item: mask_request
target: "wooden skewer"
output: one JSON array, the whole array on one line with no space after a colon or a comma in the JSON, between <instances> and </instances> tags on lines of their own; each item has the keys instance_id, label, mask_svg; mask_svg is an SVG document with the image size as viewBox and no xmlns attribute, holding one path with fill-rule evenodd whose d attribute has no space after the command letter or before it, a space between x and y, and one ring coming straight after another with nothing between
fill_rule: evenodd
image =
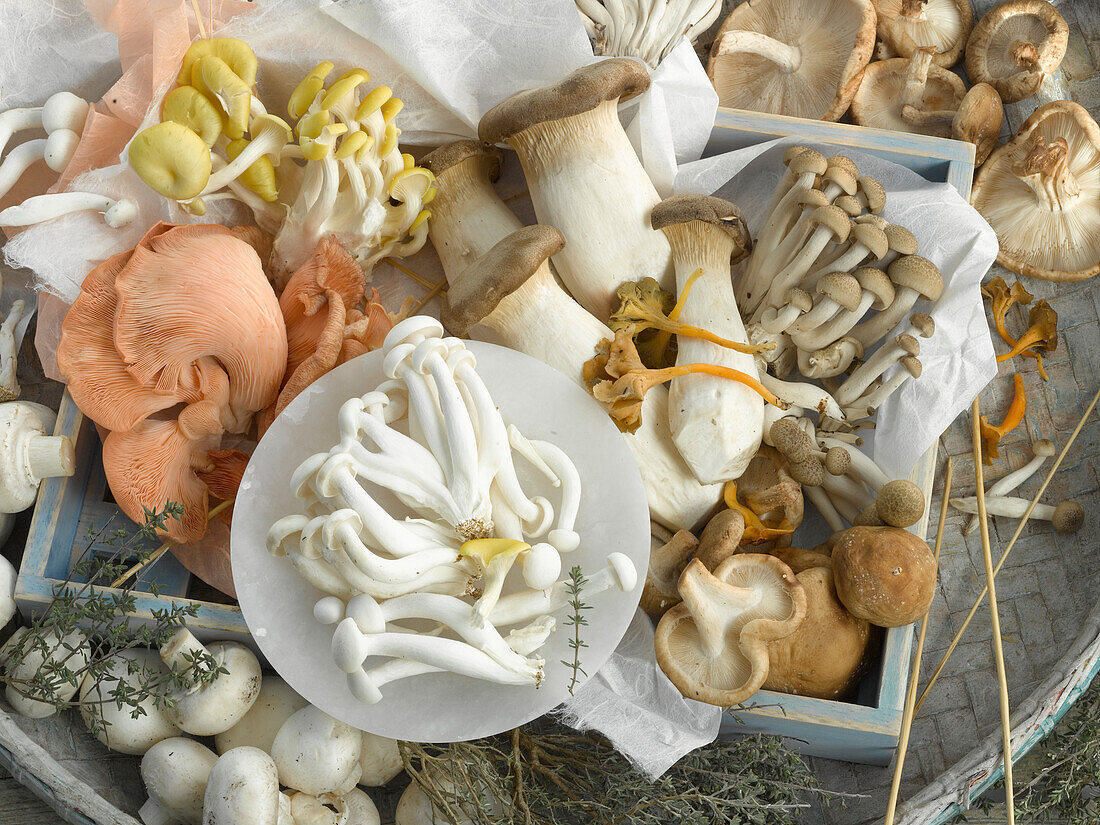
<instances>
[{"instance_id":1,"label":"wooden skewer","mask_svg":"<svg viewBox=\"0 0 1100 825\"><path fill-rule=\"evenodd\" d=\"M931 609L922 619L912 666L912 671L904 708L901 733L898 746L896 763L887 808L884 825L893 825L907 749L915 714L915 704L917 688L920 676L920 667ZM948 456L934 551L935 565L938 573L946 517L953 479L953 459Z\"/></svg>"},{"instance_id":2,"label":"wooden skewer","mask_svg":"<svg viewBox=\"0 0 1100 825\"><path fill-rule=\"evenodd\" d=\"M420 275L410 268L393 258L387 257L382 260L388 265L392 266L421 285L429 289L437 287L437 285Z\"/></svg>"},{"instance_id":3,"label":"wooden skewer","mask_svg":"<svg viewBox=\"0 0 1100 825\"><path fill-rule=\"evenodd\" d=\"M199 32L200 38L205 39L207 38L207 32L204 25L203 18L199 5L198 0L191 0L191 4L193 8L195 15Z\"/></svg>"},{"instance_id":4,"label":"wooden skewer","mask_svg":"<svg viewBox=\"0 0 1100 825\"><path fill-rule=\"evenodd\" d=\"M1040 501L1053 478L1100 399L1100 390L1098 390L1049 471L1043 483L1025 511L994 570L994 576L1000 571L1024 529L1033 511ZM917 713L929 692L941 673L988 592L987 588L982 590L940 661L916 704Z\"/></svg>"},{"instance_id":5,"label":"wooden skewer","mask_svg":"<svg viewBox=\"0 0 1100 825\"><path fill-rule=\"evenodd\" d=\"M1014 794L1013 787L1010 708L995 582L984 487L979 398L975 396L972 408L972 435L978 517L989 601L992 641L999 688L1003 751L1004 783L1006 797L1007 825L1014 825Z\"/></svg>"},{"instance_id":6,"label":"wooden skewer","mask_svg":"<svg viewBox=\"0 0 1100 825\"><path fill-rule=\"evenodd\" d=\"M156 562L169 550L171 543L166 541L145 560L126 571L121 576L111 583L110 587L115 588L119 587L128 580ZM220 503L209 511L207 515L207 523L233 504L235 500L231 499Z\"/></svg>"},{"instance_id":7,"label":"wooden skewer","mask_svg":"<svg viewBox=\"0 0 1100 825\"><path fill-rule=\"evenodd\" d=\"M415 313L419 311L437 295L445 291L446 287L446 281L434 285L430 291L412 308L411 312Z\"/></svg>"}]
</instances>

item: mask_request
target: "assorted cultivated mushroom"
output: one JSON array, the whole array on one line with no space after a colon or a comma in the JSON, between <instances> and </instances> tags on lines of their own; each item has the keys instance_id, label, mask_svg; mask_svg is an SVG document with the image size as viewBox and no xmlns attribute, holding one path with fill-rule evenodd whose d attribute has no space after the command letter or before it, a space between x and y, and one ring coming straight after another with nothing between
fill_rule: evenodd
<instances>
[{"instance_id":1,"label":"assorted cultivated mushroom","mask_svg":"<svg viewBox=\"0 0 1100 825\"><path fill-rule=\"evenodd\" d=\"M692 43L714 23L722 9L722 0L688 0L682 3L675 0L658 0L652 3L624 3L619 0L576 0L577 8L591 40L595 54L607 56L638 57L654 68L683 40Z\"/></svg>"}]
</instances>

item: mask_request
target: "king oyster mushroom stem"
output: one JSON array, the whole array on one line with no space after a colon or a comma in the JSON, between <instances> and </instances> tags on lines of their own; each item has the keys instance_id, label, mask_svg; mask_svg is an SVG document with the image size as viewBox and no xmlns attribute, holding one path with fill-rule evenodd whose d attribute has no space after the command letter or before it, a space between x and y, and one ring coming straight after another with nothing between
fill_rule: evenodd
<instances>
[{"instance_id":1,"label":"king oyster mushroom stem","mask_svg":"<svg viewBox=\"0 0 1100 825\"><path fill-rule=\"evenodd\" d=\"M614 0L576 0L576 5L593 44L596 54L608 56L638 57L654 68L685 38L690 42L712 25L722 8L721 0L690 0L680 3L661 0L655 3L626 6Z\"/></svg>"},{"instance_id":2,"label":"king oyster mushroom stem","mask_svg":"<svg viewBox=\"0 0 1100 825\"><path fill-rule=\"evenodd\" d=\"M1083 524L1085 515L1082 506L1077 501L1064 501L1057 505L1039 504L1033 509L1030 518L1050 521L1057 531L1063 533L1076 532ZM1032 502L1027 499L1009 496L986 496L986 510L989 515L1021 519ZM960 511L973 514L977 513L977 497L964 497L950 499L951 506Z\"/></svg>"},{"instance_id":3,"label":"king oyster mushroom stem","mask_svg":"<svg viewBox=\"0 0 1100 825\"><path fill-rule=\"evenodd\" d=\"M654 207L651 218L653 228L663 231L671 247L678 293L691 289L677 319L733 341L747 343L747 336L738 310L730 277L730 266L746 256L751 242L742 215L733 203L709 196L681 195L667 199ZM670 423L674 444L702 483L716 483L740 477L755 454L761 442L764 404L759 394L742 385L717 376L687 375L672 379L669 394ZM755 357L690 336L678 336L677 364L711 363L729 367L756 377L757 373Z\"/></svg>"},{"instance_id":4,"label":"king oyster mushroom stem","mask_svg":"<svg viewBox=\"0 0 1100 825\"><path fill-rule=\"evenodd\" d=\"M986 498L993 496L1000 497L1006 496L1020 486L1038 470L1047 459L1055 454L1056 450L1054 443L1047 439L1038 439L1032 446L1033 457L1029 462L993 483L986 491ZM971 518L964 527L963 535L971 535L978 527L978 518Z\"/></svg>"},{"instance_id":5,"label":"king oyster mushroom stem","mask_svg":"<svg viewBox=\"0 0 1100 825\"><path fill-rule=\"evenodd\" d=\"M502 344L538 359L580 384L583 364L593 355L600 340L613 338L611 330L585 310L557 284L546 259L561 247L562 235L550 226L524 227L497 195L491 184L499 172L499 153L475 141L461 141L435 150L421 161L436 174L440 193L433 203L429 232L450 285L443 319L450 332ZM692 527L709 514L721 499L721 485L700 485L669 436L668 388L658 385L645 394L640 428L634 433L623 435L640 469L651 513L657 521L677 529Z\"/></svg>"},{"instance_id":6,"label":"king oyster mushroom stem","mask_svg":"<svg viewBox=\"0 0 1100 825\"><path fill-rule=\"evenodd\" d=\"M664 236L649 226L649 214L660 198L639 160L616 114L618 101L647 91L651 79L644 65L628 58L611 58L580 68L557 84L518 93L487 112L479 122L479 137L489 145L506 141L518 153L539 222L558 227L565 239L565 247L554 256L555 268L576 301L600 320L606 320L617 304L616 290L623 281L653 277L668 290L672 282L669 245Z\"/></svg>"}]
</instances>

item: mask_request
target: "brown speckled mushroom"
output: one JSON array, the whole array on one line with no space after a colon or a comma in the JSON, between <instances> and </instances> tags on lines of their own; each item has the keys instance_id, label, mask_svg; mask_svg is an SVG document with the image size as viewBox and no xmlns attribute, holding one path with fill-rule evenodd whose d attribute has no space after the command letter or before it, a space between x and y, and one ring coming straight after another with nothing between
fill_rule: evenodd
<instances>
[{"instance_id":1,"label":"brown speckled mushroom","mask_svg":"<svg viewBox=\"0 0 1100 825\"><path fill-rule=\"evenodd\" d=\"M932 302L938 300L943 290L943 280L939 269L929 260L917 255L909 255L900 258L889 266L888 275L895 288L895 297L890 306L851 329L850 334L859 339L867 350L900 323L916 302L922 298Z\"/></svg>"},{"instance_id":2,"label":"brown speckled mushroom","mask_svg":"<svg viewBox=\"0 0 1100 825\"><path fill-rule=\"evenodd\" d=\"M903 529L887 526L880 527L858 526L844 531L837 537L832 549L833 568L838 596L852 614L880 627L899 627L915 622L927 613L935 593L936 565L931 551L923 540Z\"/></svg>"},{"instance_id":3,"label":"brown speckled mushroom","mask_svg":"<svg viewBox=\"0 0 1100 825\"><path fill-rule=\"evenodd\" d=\"M745 701L760 689L768 674L768 643L791 635L803 621L806 610L806 592L791 570L775 557L757 554L737 554L727 559L711 574L700 561L692 561L685 570L678 586L683 602L665 613L655 631L655 649L660 667L684 696L718 706L731 706Z\"/></svg>"},{"instance_id":4,"label":"brown speckled mushroom","mask_svg":"<svg viewBox=\"0 0 1100 825\"><path fill-rule=\"evenodd\" d=\"M973 14L969 0L874 0L877 16L877 29L879 37L890 47L895 56L909 57L919 48L933 48L935 64L945 68L953 66L960 58L973 25Z\"/></svg>"},{"instance_id":5,"label":"brown speckled mushroom","mask_svg":"<svg viewBox=\"0 0 1100 825\"><path fill-rule=\"evenodd\" d=\"M975 178L971 202L993 228L999 240L998 262L1017 274L1054 281L1080 281L1100 273L1100 127L1084 108L1073 102L1060 100L1040 106L1024 123L1009 142L992 153Z\"/></svg>"},{"instance_id":6,"label":"brown speckled mushroom","mask_svg":"<svg viewBox=\"0 0 1100 825\"><path fill-rule=\"evenodd\" d=\"M670 608L680 602L677 586L680 577L696 549L698 542L696 538L689 530L679 530L667 542L651 549L646 578L640 602L642 609L651 616L660 617Z\"/></svg>"},{"instance_id":7,"label":"brown speckled mushroom","mask_svg":"<svg viewBox=\"0 0 1100 825\"><path fill-rule=\"evenodd\" d=\"M966 71L973 83L988 83L996 89L1005 103L1017 102L1036 93L1046 77L1057 70L1067 50L1069 33L1067 22L1052 4L1043 0L1007 0L987 12L973 29L966 46Z\"/></svg>"},{"instance_id":8,"label":"brown speckled mushroom","mask_svg":"<svg viewBox=\"0 0 1100 825\"><path fill-rule=\"evenodd\" d=\"M573 297L598 319L606 321L617 304L616 289L625 281L653 277L666 289L671 286L670 248L665 236L649 227L649 212L660 199L618 119L618 101L646 92L651 81L645 65L629 58L610 58L582 67L553 85L517 93L488 111L479 122L479 137L488 144L507 142L518 153L539 222L559 228L566 241L565 248L554 257L555 268Z\"/></svg>"},{"instance_id":9,"label":"brown speckled mushroom","mask_svg":"<svg viewBox=\"0 0 1100 825\"><path fill-rule=\"evenodd\" d=\"M863 672L871 639L871 626L868 621L853 616L838 599L831 567L815 567L798 572L797 578L806 592L807 607L805 620L793 634L769 644L769 673L763 687L769 690L824 699L840 699L850 692Z\"/></svg>"},{"instance_id":10,"label":"brown speckled mushroom","mask_svg":"<svg viewBox=\"0 0 1100 825\"><path fill-rule=\"evenodd\" d=\"M808 4L799 0L750 0L737 6L722 24L712 46L707 70L722 106L813 119L836 121L845 113L859 83L860 75L870 60L875 42L875 12L870 0L824 0Z\"/></svg>"},{"instance_id":11,"label":"brown speckled mushroom","mask_svg":"<svg viewBox=\"0 0 1100 825\"><path fill-rule=\"evenodd\" d=\"M925 496L917 485L907 479L897 479L889 482L882 487L876 498L876 513L886 525L902 528L911 526L919 521L925 510Z\"/></svg>"},{"instance_id":12,"label":"brown speckled mushroom","mask_svg":"<svg viewBox=\"0 0 1100 825\"><path fill-rule=\"evenodd\" d=\"M738 510L724 509L715 514L710 520L702 532L694 556L712 572L726 559L737 551L745 530L745 518Z\"/></svg>"}]
</instances>

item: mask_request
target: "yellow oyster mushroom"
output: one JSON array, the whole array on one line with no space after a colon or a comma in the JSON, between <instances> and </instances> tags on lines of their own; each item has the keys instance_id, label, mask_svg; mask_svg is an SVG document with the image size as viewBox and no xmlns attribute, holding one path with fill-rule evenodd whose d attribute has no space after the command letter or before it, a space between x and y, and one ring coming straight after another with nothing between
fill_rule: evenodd
<instances>
[{"instance_id":1,"label":"yellow oyster mushroom","mask_svg":"<svg viewBox=\"0 0 1100 825\"><path fill-rule=\"evenodd\" d=\"M332 84L326 92L320 104L322 109L329 109L348 96L353 95L358 87L367 81L369 77L364 70L348 72Z\"/></svg>"},{"instance_id":2,"label":"yellow oyster mushroom","mask_svg":"<svg viewBox=\"0 0 1100 825\"><path fill-rule=\"evenodd\" d=\"M349 133L342 139L334 156L337 159L343 159L354 155L367 145L370 139L368 133L359 130Z\"/></svg>"},{"instance_id":3,"label":"yellow oyster mushroom","mask_svg":"<svg viewBox=\"0 0 1100 825\"><path fill-rule=\"evenodd\" d=\"M334 138L347 131L346 125L337 123L331 123L329 113L323 109L301 118L296 126L296 130L303 157L307 160L319 160L325 157L332 148Z\"/></svg>"},{"instance_id":4,"label":"yellow oyster mushroom","mask_svg":"<svg viewBox=\"0 0 1100 825\"><path fill-rule=\"evenodd\" d=\"M274 166L268 155L263 155L254 162L242 173L237 177L241 184L258 195L266 202L276 202L278 195L278 186ZM226 153L230 161L234 161L251 141L242 138L228 142L226 149Z\"/></svg>"},{"instance_id":5,"label":"yellow oyster mushroom","mask_svg":"<svg viewBox=\"0 0 1100 825\"><path fill-rule=\"evenodd\" d=\"M185 53L177 81L181 85L191 82L193 68L201 59L209 55L215 56L226 63L234 74L242 80L249 89L255 84L258 63L255 54L247 43L235 38L204 38L193 43Z\"/></svg>"},{"instance_id":6,"label":"yellow oyster mushroom","mask_svg":"<svg viewBox=\"0 0 1100 825\"><path fill-rule=\"evenodd\" d=\"M197 89L188 85L171 90L165 98L162 109L162 120L178 123L197 133L207 147L213 147L224 127L225 118L215 105Z\"/></svg>"},{"instance_id":7,"label":"yellow oyster mushroom","mask_svg":"<svg viewBox=\"0 0 1100 825\"><path fill-rule=\"evenodd\" d=\"M484 621L498 600L507 574L519 554L531 549L530 545L522 541L498 538L485 538L466 541L460 547L460 556L477 558L482 570L482 594L474 606L475 621Z\"/></svg>"},{"instance_id":8,"label":"yellow oyster mushroom","mask_svg":"<svg viewBox=\"0 0 1100 825\"><path fill-rule=\"evenodd\" d=\"M298 85L290 96L287 109L288 113L293 119L297 119L306 114L318 94L324 87L324 81L334 69L334 64L329 61L322 61L309 72Z\"/></svg>"},{"instance_id":9,"label":"yellow oyster mushroom","mask_svg":"<svg viewBox=\"0 0 1100 825\"><path fill-rule=\"evenodd\" d=\"M215 55L210 54L203 57L193 65L191 78L193 86L219 105L228 117L225 126L225 132L232 140L243 136L248 127L251 99L250 87L243 79L234 73L229 64Z\"/></svg>"},{"instance_id":10,"label":"yellow oyster mushroom","mask_svg":"<svg viewBox=\"0 0 1100 825\"><path fill-rule=\"evenodd\" d=\"M392 98L392 90L386 86L378 86L366 94L360 103L355 115L356 121L362 121L381 108L384 103Z\"/></svg>"},{"instance_id":11,"label":"yellow oyster mushroom","mask_svg":"<svg viewBox=\"0 0 1100 825\"><path fill-rule=\"evenodd\" d=\"M199 135L181 124L171 121L166 121L148 128L137 134L130 144L128 154L130 164L146 184L162 195L174 200L190 200L201 193L211 175L211 158L209 149Z\"/></svg>"}]
</instances>

